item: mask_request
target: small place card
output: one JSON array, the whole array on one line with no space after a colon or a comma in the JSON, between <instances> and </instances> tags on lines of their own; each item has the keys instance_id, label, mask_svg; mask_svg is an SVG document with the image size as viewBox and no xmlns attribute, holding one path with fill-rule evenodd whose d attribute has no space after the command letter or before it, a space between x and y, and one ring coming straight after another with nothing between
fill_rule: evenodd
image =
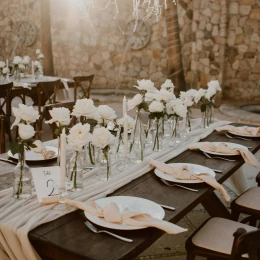
<instances>
[{"instance_id":1,"label":"small place card","mask_svg":"<svg viewBox=\"0 0 260 260\"><path fill-rule=\"evenodd\" d=\"M53 166L55 167L51 167L31 168L31 169L37 196L40 203L42 200L42 198L50 197L59 195L60 172L60 167L58 166Z\"/></svg>"}]
</instances>

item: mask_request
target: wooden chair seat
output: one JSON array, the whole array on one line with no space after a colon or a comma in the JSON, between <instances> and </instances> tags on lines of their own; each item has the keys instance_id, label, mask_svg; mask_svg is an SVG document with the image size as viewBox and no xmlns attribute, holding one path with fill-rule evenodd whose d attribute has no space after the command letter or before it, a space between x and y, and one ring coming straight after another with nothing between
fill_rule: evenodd
<instances>
[{"instance_id":1,"label":"wooden chair seat","mask_svg":"<svg viewBox=\"0 0 260 260\"><path fill-rule=\"evenodd\" d=\"M253 187L244 193L233 202L236 203L238 205L249 209L258 210L260 214L260 187Z\"/></svg>"},{"instance_id":2,"label":"wooden chair seat","mask_svg":"<svg viewBox=\"0 0 260 260\"><path fill-rule=\"evenodd\" d=\"M248 232L259 230L257 228L244 224L227 219L216 217L208 220L198 228L196 232L186 241L187 259L195 259L196 254L197 255L205 257L209 259L215 259L219 260L224 259L230 259L231 254L233 246L234 238L233 234L240 228L244 228ZM248 255L244 253L242 259L248 259Z\"/></svg>"}]
</instances>

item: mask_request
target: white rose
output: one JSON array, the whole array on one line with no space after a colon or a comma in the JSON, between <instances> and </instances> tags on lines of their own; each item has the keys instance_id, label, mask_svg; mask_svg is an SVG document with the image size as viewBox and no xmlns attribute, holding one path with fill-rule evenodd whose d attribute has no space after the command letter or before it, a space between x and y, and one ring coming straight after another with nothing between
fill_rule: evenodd
<instances>
[{"instance_id":1,"label":"white rose","mask_svg":"<svg viewBox=\"0 0 260 260\"><path fill-rule=\"evenodd\" d=\"M144 80L137 80L138 84L138 86L134 86L138 89L142 91L150 92L154 92L155 93L159 91L154 87L154 83L150 80L146 80L142 79Z\"/></svg>"},{"instance_id":2,"label":"white rose","mask_svg":"<svg viewBox=\"0 0 260 260\"><path fill-rule=\"evenodd\" d=\"M186 105L187 107L191 107L194 103L194 97L187 92L180 92L180 100L182 100L185 106Z\"/></svg>"},{"instance_id":3,"label":"white rose","mask_svg":"<svg viewBox=\"0 0 260 260\"><path fill-rule=\"evenodd\" d=\"M15 117L16 117L14 122L11 128L11 130L14 126L19 124L21 120L25 121L28 124L36 122L37 118L38 120L40 116L38 112L39 111L34 110L32 106L27 106L23 104L19 104L19 107L17 108L13 107L12 110Z\"/></svg>"},{"instance_id":4,"label":"white rose","mask_svg":"<svg viewBox=\"0 0 260 260\"><path fill-rule=\"evenodd\" d=\"M43 59L44 59L44 55L43 54L39 54L38 56L38 60Z\"/></svg>"},{"instance_id":5,"label":"white rose","mask_svg":"<svg viewBox=\"0 0 260 260\"><path fill-rule=\"evenodd\" d=\"M106 124L110 121L111 121L117 118L117 116L114 110L110 107L106 105L100 105L97 110L98 110L98 113L100 117L99 121L98 121L100 124L104 122Z\"/></svg>"},{"instance_id":6,"label":"white rose","mask_svg":"<svg viewBox=\"0 0 260 260\"><path fill-rule=\"evenodd\" d=\"M36 52L37 56L38 55L41 53L40 49L37 49Z\"/></svg>"},{"instance_id":7,"label":"white rose","mask_svg":"<svg viewBox=\"0 0 260 260\"><path fill-rule=\"evenodd\" d=\"M54 108L51 110L49 112L52 118L44 123L51 124L55 122L56 122L57 125L63 125L61 126L69 125L70 121L70 113L69 109L63 107L59 108Z\"/></svg>"},{"instance_id":8,"label":"white rose","mask_svg":"<svg viewBox=\"0 0 260 260\"><path fill-rule=\"evenodd\" d=\"M206 99L210 100L216 93L216 89L213 87L209 87L206 92L205 97Z\"/></svg>"},{"instance_id":9,"label":"white rose","mask_svg":"<svg viewBox=\"0 0 260 260\"><path fill-rule=\"evenodd\" d=\"M206 92L206 90L201 88L196 92L194 99L197 104L201 99L201 98L205 96Z\"/></svg>"},{"instance_id":10,"label":"white rose","mask_svg":"<svg viewBox=\"0 0 260 260\"><path fill-rule=\"evenodd\" d=\"M174 89L174 85L170 79L167 79L164 84L161 85L161 89L164 89L168 91L173 93Z\"/></svg>"},{"instance_id":11,"label":"white rose","mask_svg":"<svg viewBox=\"0 0 260 260\"><path fill-rule=\"evenodd\" d=\"M83 116L87 119L93 119L97 121L100 119L97 108L94 105L93 100L85 98L86 99L83 99L77 100L72 112L71 115L73 115L77 117Z\"/></svg>"},{"instance_id":12,"label":"white rose","mask_svg":"<svg viewBox=\"0 0 260 260\"><path fill-rule=\"evenodd\" d=\"M19 56L15 56L13 60L13 64L17 65L21 63L22 63L22 58Z\"/></svg>"},{"instance_id":13,"label":"white rose","mask_svg":"<svg viewBox=\"0 0 260 260\"><path fill-rule=\"evenodd\" d=\"M22 61L23 64L25 65L29 65L30 61L30 57L29 56L25 56Z\"/></svg>"},{"instance_id":14,"label":"white rose","mask_svg":"<svg viewBox=\"0 0 260 260\"><path fill-rule=\"evenodd\" d=\"M183 104L179 104L175 106L174 109L175 114L181 117L186 117L187 111L187 107Z\"/></svg>"},{"instance_id":15,"label":"white rose","mask_svg":"<svg viewBox=\"0 0 260 260\"><path fill-rule=\"evenodd\" d=\"M25 65L24 64L20 64L18 65L19 69L23 71L25 69Z\"/></svg>"},{"instance_id":16,"label":"white rose","mask_svg":"<svg viewBox=\"0 0 260 260\"><path fill-rule=\"evenodd\" d=\"M150 113L159 113L163 112L165 107L164 106L161 102L157 101L152 101L154 102L150 102L152 103L150 104L148 109Z\"/></svg>"},{"instance_id":17,"label":"white rose","mask_svg":"<svg viewBox=\"0 0 260 260\"><path fill-rule=\"evenodd\" d=\"M2 72L4 75L10 73L10 72L9 68L5 67L5 69L4 67Z\"/></svg>"},{"instance_id":18,"label":"white rose","mask_svg":"<svg viewBox=\"0 0 260 260\"><path fill-rule=\"evenodd\" d=\"M78 123L70 129L69 134L67 137L68 143L71 147L72 146L75 151L81 151L84 146L89 142L92 141L92 134L89 133L90 129L90 125L88 124L86 124L82 125L82 123Z\"/></svg>"},{"instance_id":19,"label":"white rose","mask_svg":"<svg viewBox=\"0 0 260 260\"><path fill-rule=\"evenodd\" d=\"M0 68L4 68L6 64L4 63L6 62L0 61Z\"/></svg>"},{"instance_id":20,"label":"white rose","mask_svg":"<svg viewBox=\"0 0 260 260\"><path fill-rule=\"evenodd\" d=\"M177 98L175 96L172 92L170 92L165 89L161 89L159 93L159 95L157 95L157 100L159 100L163 101L167 103L172 100Z\"/></svg>"},{"instance_id":21,"label":"white rose","mask_svg":"<svg viewBox=\"0 0 260 260\"><path fill-rule=\"evenodd\" d=\"M207 84L209 89L210 87L215 89L217 93L217 91L222 91L222 89L221 88L218 80L213 80L211 81Z\"/></svg>"},{"instance_id":22,"label":"white rose","mask_svg":"<svg viewBox=\"0 0 260 260\"><path fill-rule=\"evenodd\" d=\"M133 98L132 100L128 100L127 104L128 110L132 110L133 109L139 105L143 102L143 98L141 94L136 94Z\"/></svg>"},{"instance_id":23,"label":"white rose","mask_svg":"<svg viewBox=\"0 0 260 260\"><path fill-rule=\"evenodd\" d=\"M92 144L98 147L98 148L102 148L102 149L106 147L114 144L114 139L115 139L113 135L111 134L109 130L103 127L99 128L96 128L93 133L93 135Z\"/></svg>"},{"instance_id":24,"label":"white rose","mask_svg":"<svg viewBox=\"0 0 260 260\"><path fill-rule=\"evenodd\" d=\"M131 117L127 115L127 121L128 129L132 129L133 128L135 124L135 120ZM118 121L118 125L122 126L123 128L124 124L124 116L122 119L121 117Z\"/></svg>"},{"instance_id":25,"label":"white rose","mask_svg":"<svg viewBox=\"0 0 260 260\"><path fill-rule=\"evenodd\" d=\"M26 140L31 138L35 135L35 131L33 127L31 125L19 124L18 125L19 128L18 133L21 139Z\"/></svg>"},{"instance_id":26,"label":"white rose","mask_svg":"<svg viewBox=\"0 0 260 260\"><path fill-rule=\"evenodd\" d=\"M187 95L193 97L194 98L197 92L197 90L193 89L188 89L190 90L186 91Z\"/></svg>"},{"instance_id":27,"label":"white rose","mask_svg":"<svg viewBox=\"0 0 260 260\"><path fill-rule=\"evenodd\" d=\"M157 100L157 95L159 94L148 92L146 93L145 94L145 100L144 98L145 102L150 102L154 100Z\"/></svg>"}]
</instances>

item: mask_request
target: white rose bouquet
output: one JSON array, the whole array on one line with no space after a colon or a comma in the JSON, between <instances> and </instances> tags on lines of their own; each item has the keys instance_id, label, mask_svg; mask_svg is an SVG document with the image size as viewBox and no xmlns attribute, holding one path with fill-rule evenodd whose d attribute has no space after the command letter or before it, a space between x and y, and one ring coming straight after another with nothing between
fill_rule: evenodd
<instances>
[{"instance_id":1,"label":"white rose bouquet","mask_svg":"<svg viewBox=\"0 0 260 260\"><path fill-rule=\"evenodd\" d=\"M177 135L177 129L179 122L179 118L182 117L185 119L187 112L187 107L183 102L181 99L175 99L177 100L173 100L166 105L166 110L168 115L171 115L175 117L175 125L173 129L172 136L173 137Z\"/></svg>"},{"instance_id":2,"label":"white rose bouquet","mask_svg":"<svg viewBox=\"0 0 260 260\"><path fill-rule=\"evenodd\" d=\"M103 127L99 128L94 129L92 142L96 147L100 148L99 153L100 158L102 155L104 158L104 160L100 159L100 161L105 161L106 163L106 172L107 180L109 179L110 169L111 168L110 164L109 153L110 147L114 144L115 138L110 132L107 128Z\"/></svg>"},{"instance_id":3,"label":"white rose bouquet","mask_svg":"<svg viewBox=\"0 0 260 260\"><path fill-rule=\"evenodd\" d=\"M54 132L56 136L60 136L60 133L61 135L63 129L65 128L66 132L71 120L70 116L70 112L69 109L62 107L60 108L54 108L51 110L49 112L52 118L49 120L44 122L47 124L51 124L55 123L57 127Z\"/></svg>"},{"instance_id":4,"label":"white rose bouquet","mask_svg":"<svg viewBox=\"0 0 260 260\"><path fill-rule=\"evenodd\" d=\"M106 105L101 105L97 108L99 116L98 124L101 126L106 127L109 122L114 120L118 117L117 116L114 110L110 107Z\"/></svg>"},{"instance_id":5,"label":"white rose bouquet","mask_svg":"<svg viewBox=\"0 0 260 260\"><path fill-rule=\"evenodd\" d=\"M167 79L164 84L161 85L161 89L163 89L169 92L174 93L174 87L175 89L174 85L170 79Z\"/></svg>"}]
</instances>

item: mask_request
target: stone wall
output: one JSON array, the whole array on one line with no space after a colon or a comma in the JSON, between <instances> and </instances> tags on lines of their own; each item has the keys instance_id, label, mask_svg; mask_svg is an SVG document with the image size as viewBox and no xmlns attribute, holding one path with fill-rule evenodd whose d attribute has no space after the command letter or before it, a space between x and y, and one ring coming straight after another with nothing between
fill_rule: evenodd
<instances>
[{"instance_id":1,"label":"stone wall","mask_svg":"<svg viewBox=\"0 0 260 260\"><path fill-rule=\"evenodd\" d=\"M197 88L206 86L207 82L213 79L218 79L221 83L223 90L223 98L237 100L260 100L260 49L259 45L260 39L260 14L259 1L255 0L211 0L180 0L180 15L179 20L181 29L182 49L186 80L190 87Z\"/></svg>"},{"instance_id":2,"label":"stone wall","mask_svg":"<svg viewBox=\"0 0 260 260\"><path fill-rule=\"evenodd\" d=\"M52 33L54 64L56 74L60 76L69 77L73 77L76 75L85 75L91 73L95 73L95 87L108 88L130 88L135 84L137 79L148 78L154 81L158 87L167 79L168 73L167 48L167 35L164 17L157 23L154 17L146 21L151 30L151 39L147 46L140 50L133 50L126 47L126 43L125 36L120 32L119 25L124 31L127 22L133 19L132 14L132 1L126 0L122 1L118 1L119 11L118 22L113 19L115 9L114 5L109 6L106 10L99 11L109 1L95 1L95 9L92 10L90 19L93 27L87 18L81 13L74 1L56 0L51 2Z\"/></svg>"},{"instance_id":3,"label":"stone wall","mask_svg":"<svg viewBox=\"0 0 260 260\"><path fill-rule=\"evenodd\" d=\"M23 56L28 55L34 59L36 58L35 50L40 47L40 37L41 33L40 28L40 1L28 0L24 1L20 0L1 0L0 5L0 60L4 60L9 59L9 64L11 65L11 60L13 50L15 50L15 55ZM32 46L27 47L23 46L20 42L18 42L17 30L20 22L24 20L29 20L33 21L37 28L37 38L35 42Z\"/></svg>"}]
</instances>

